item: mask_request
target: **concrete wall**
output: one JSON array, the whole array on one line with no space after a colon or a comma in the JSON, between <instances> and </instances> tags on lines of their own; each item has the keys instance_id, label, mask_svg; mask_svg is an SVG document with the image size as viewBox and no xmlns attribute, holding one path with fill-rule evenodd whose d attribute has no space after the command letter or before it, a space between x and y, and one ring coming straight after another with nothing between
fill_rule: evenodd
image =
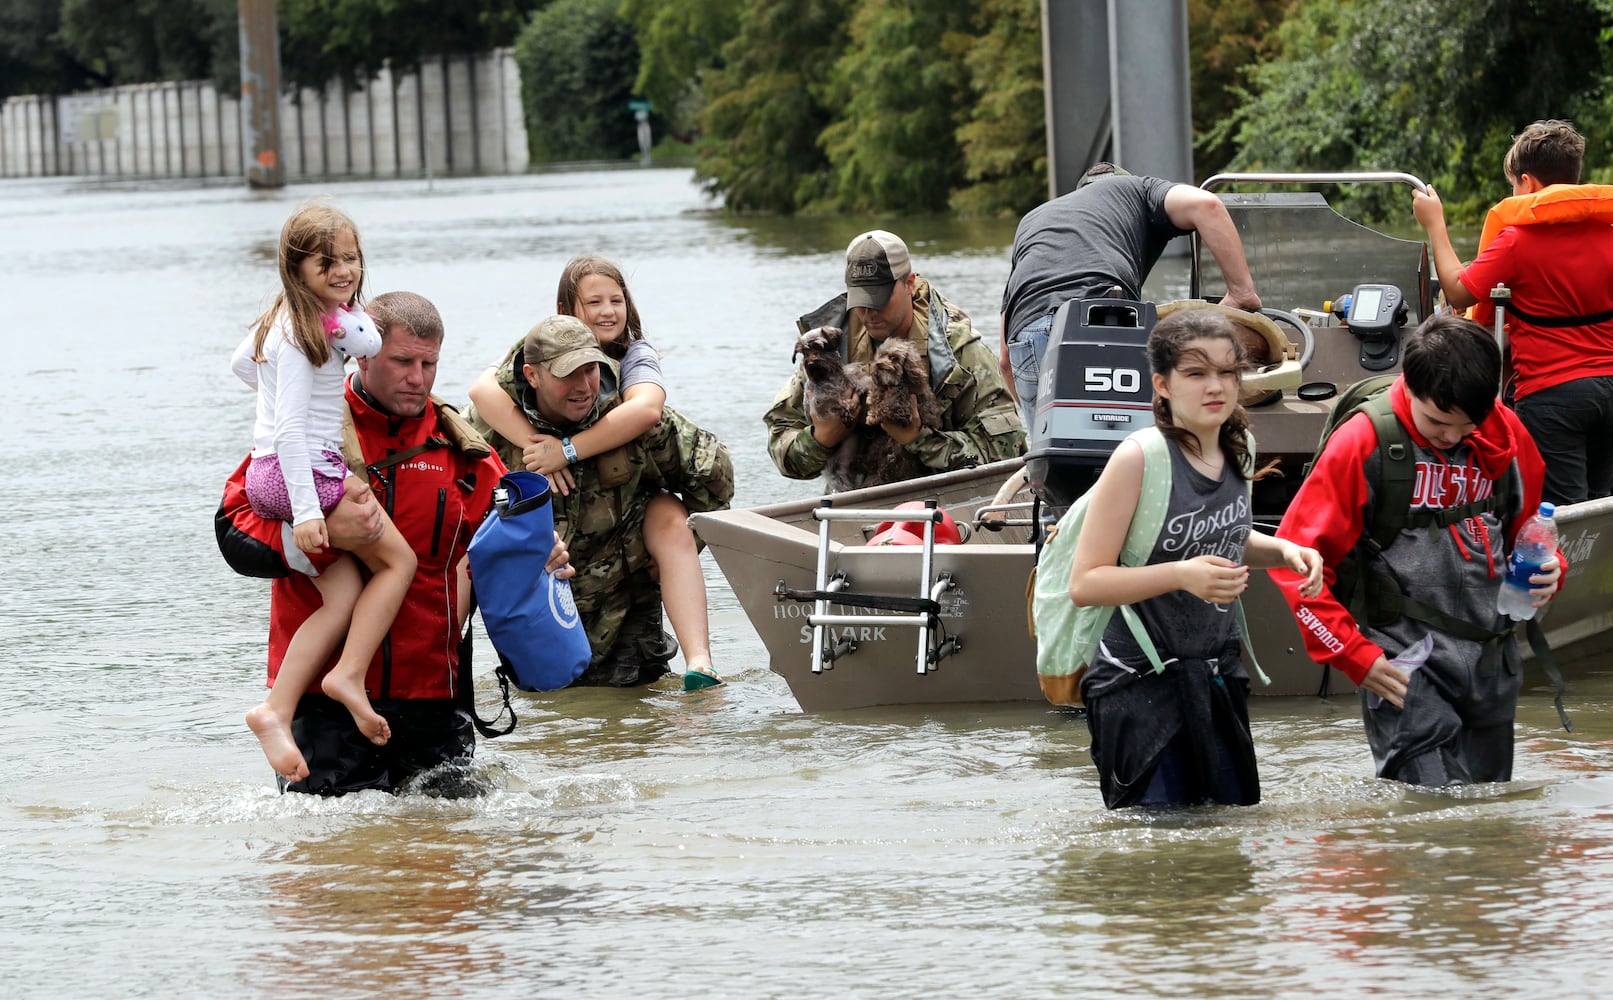
<instances>
[{"instance_id":1,"label":"concrete wall","mask_svg":"<svg viewBox=\"0 0 1613 1000\"><path fill-rule=\"evenodd\" d=\"M519 72L510 49L487 53L427 58L419 72L394 74L388 66L358 90L337 81L320 90L287 91L281 97L281 154L288 180L342 177L433 175L524 172L529 162L520 97ZM244 177L239 98L235 93L219 94L209 82L189 81L131 85L75 95L11 97L0 104L0 178L71 175L134 178Z\"/></svg>"}]
</instances>

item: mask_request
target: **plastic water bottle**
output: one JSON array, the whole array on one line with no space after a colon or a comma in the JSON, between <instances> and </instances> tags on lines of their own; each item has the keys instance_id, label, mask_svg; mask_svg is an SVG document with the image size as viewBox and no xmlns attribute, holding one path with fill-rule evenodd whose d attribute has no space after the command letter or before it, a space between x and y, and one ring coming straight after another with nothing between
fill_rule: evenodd
<instances>
[{"instance_id":1,"label":"plastic water bottle","mask_svg":"<svg viewBox=\"0 0 1613 1000\"><path fill-rule=\"evenodd\" d=\"M1516 621L1525 621L1534 618L1536 609L1532 604L1530 577L1538 573L1542 564L1555 556L1558 546L1558 533L1554 518L1555 506L1548 502L1542 502L1537 513L1519 532L1515 546L1508 560L1506 574L1498 593L1497 612Z\"/></svg>"}]
</instances>

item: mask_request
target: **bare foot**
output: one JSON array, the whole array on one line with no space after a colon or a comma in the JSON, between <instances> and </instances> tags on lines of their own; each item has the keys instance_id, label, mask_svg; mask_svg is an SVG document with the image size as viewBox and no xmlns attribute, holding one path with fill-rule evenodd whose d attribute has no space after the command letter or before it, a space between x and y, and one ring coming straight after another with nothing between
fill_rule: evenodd
<instances>
[{"instance_id":1,"label":"bare foot","mask_svg":"<svg viewBox=\"0 0 1613 1000\"><path fill-rule=\"evenodd\" d=\"M274 770L288 781L294 782L307 777L310 773L305 760L293 739L288 725L265 704L260 704L247 713L246 720L250 728L259 739L266 756Z\"/></svg>"},{"instance_id":2,"label":"bare foot","mask_svg":"<svg viewBox=\"0 0 1613 1000\"><path fill-rule=\"evenodd\" d=\"M359 731L375 745L385 745L390 739L390 727L386 720L373 709L362 683L348 683L332 672L325 675L321 683L322 691L348 708Z\"/></svg>"}]
</instances>

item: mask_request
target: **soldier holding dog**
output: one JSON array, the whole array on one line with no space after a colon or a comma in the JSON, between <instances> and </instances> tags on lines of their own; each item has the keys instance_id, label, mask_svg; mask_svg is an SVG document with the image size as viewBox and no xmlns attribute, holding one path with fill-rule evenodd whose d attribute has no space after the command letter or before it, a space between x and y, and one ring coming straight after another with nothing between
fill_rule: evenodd
<instances>
[{"instance_id":1,"label":"soldier holding dog","mask_svg":"<svg viewBox=\"0 0 1613 1000\"><path fill-rule=\"evenodd\" d=\"M796 480L820 476L848 441L857 450L890 446L878 440L884 436L911 461L861 469L837 487L869 486L1002 460L1023 454L1026 434L991 352L972 328L968 316L912 269L906 244L893 233L878 229L860 234L847 246L844 293L797 321L802 333L831 327L842 334L835 342L844 361L871 367L881 344L893 339L909 341L933 396L938 418L931 426L914 411L910 423L869 421L866 409L862 420L846 421L846 407L809 406L806 375L798 369L764 416L769 434L769 452L781 474Z\"/></svg>"}]
</instances>

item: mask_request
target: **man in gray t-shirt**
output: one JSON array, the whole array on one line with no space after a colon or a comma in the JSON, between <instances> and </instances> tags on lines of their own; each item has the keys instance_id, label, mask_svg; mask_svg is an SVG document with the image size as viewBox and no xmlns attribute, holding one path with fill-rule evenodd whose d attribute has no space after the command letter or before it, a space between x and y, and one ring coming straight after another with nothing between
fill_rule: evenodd
<instances>
[{"instance_id":1,"label":"man in gray t-shirt","mask_svg":"<svg viewBox=\"0 0 1613 1000\"><path fill-rule=\"evenodd\" d=\"M1049 338L1054 313L1067 300L1108 295L1139 300L1143 283L1171 239L1198 231L1222 271L1228 285L1223 304L1253 310L1261 307L1234 223L1219 197L1198 187L1154 177L1133 176L1108 163L1099 163L1085 174L1075 190L1045 203L1025 215L1017 229L1011 256L1011 271L1001 303L1002 320L999 371L1017 398L1025 425L1031 428L1041 355Z\"/></svg>"}]
</instances>

